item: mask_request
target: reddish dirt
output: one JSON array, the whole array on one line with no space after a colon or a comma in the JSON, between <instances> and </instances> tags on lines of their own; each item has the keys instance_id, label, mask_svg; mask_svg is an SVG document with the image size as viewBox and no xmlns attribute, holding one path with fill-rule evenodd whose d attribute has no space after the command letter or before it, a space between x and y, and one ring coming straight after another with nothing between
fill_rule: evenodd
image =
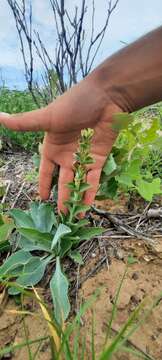
<instances>
[{"instance_id":1,"label":"reddish dirt","mask_svg":"<svg viewBox=\"0 0 162 360\"><path fill-rule=\"evenodd\" d=\"M102 349L105 338L105 334L112 309L112 303L126 266L128 255L130 255L138 262L130 265L121 290L117 308L117 315L115 320L112 325L112 333L114 337L119 331L122 325L128 318L134 309L146 298L150 305L156 297L162 293L162 237L157 239L156 253L150 251L143 242L136 239L123 239L120 243L120 248L122 251L122 260L119 260L114 257L111 258L109 268L105 267L100 270L95 276L88 279L83 285L79 293L79 298L81 302L88 301L98 287L100 290L100 295L97 299L93 307L93 312L95 319L95 348L98 356ZM130 343L140 350L149 355L154 359L158 360L162 360L162 302L159 302L158 306L155 308L142 326L130 337ZM123 196L115 202L110 200L97 203L97 207L107 210L112 213L122 213L128 211L129 202L127 197ZM90 348L92 327L92 310L88 310L84 318L84 327L83 332L86 336L87 354L91 352ZM138 358L133 355L126 353L119 352L114 354L112 359L117 360L134 360ZM87 265L82 271L84 276L85 271L89 271L97 264L97 259L93 258ZM134 207L138 209L143 206L144 201L140 199L134 203ZM162 197L157 200L161 206Z\"/></svg>"},{"instance_id":2,"label":"reddish dirt","mask_svg":"<svg viewBox=\"0 0 162 360\"><path fill-rule=\"evenodd\" d=\"M161 293L162 287L162 273L161 260L157 261L148 263L144 261L131 265L122 287L117 308L118 309L116 319L112 326L113 332L118 332L122 325L128 318L130 314L141 301L145 298L149 298L149 303ZM124 262L114 259L111 264L110 269L103 269L95 276L87 280L82 287L80 294L80 299L84 301L88 300L98 287L100 290L100 295L93 307L95 319L95 325L96 329L95 336L95 345L97 354L99 354L105 339L105 333L107 325L112 309L112 300L114 297L121 278L126 266ZM162 359L162 303L160 302L146 321L141 327L130 339L133 344L154 358L158 360ZM91 334L92 318L92 311L89 309L84 318L84 333ZM118 360L133 360L137 358L132 355L119 353L119 354L114 355L113 359ZM87 349L90 349L90 336L87 334Z\"/></svg>"},{"instance_id":3,"label":"reddish dirt","mask_svg":"<svg viewBox=\"0 0 162 360\"><path fill-rule=\"evenodd\" d=\"M118 260L112 257L109 269L105 266L100 269L96 275L85 281L79 292L79 303L86 301L90 298L97 288L100 289L100 294L93 306L93 311L95 315L95 347L98 356L104 342L107 325L111 312L113 299L126 267L126 259L128 254L135 255L138 262L130 265L122 287L117 308L117 315L115 320L112 325L113 333L114 337L128 317L139 303L145 298L151 303L162 291L162 261L160 257L152 256L147 251L145 247L133 240L123 242L124 260ZM143 325L138 330L130 339L132 344L157 360L162 360L162 302L159 302L158 306L154 309ZM17 344L23 342L25 338L22 318L18 315L10 315L7 310L16 308L14 301L10 299L5 307L3 306L4 311L1 315L0 328L0 348L12 343ZM26 309L32 312L34 316L26 315L25 320L29 339L33 339L47 335L47 329L38 306L27 301ZM89 309L83 319L83 334L86 334L87 359L91 359L90 354L91 331L92 321L92 309ZM51 360L51 357L48 342L41 344L41 350L38 357L39 360ZM10 359L23 360L29 360L27 349L24 348L17 351ZM113 356L113 360L135 360L136 358L131 354L119 352ZM87 263L81 272L81 276L83 275L95 266L97 262L97 257ZM34 354L38 346L34 344L31 348Z\"/></svg>"},{"instance_id":4,"label":"reddish dirt","mask_svg":"<svg viewBox=\"0 0 162 360\"><path fill-rule=\"evenodd\" d=\"M16 311L16 310L20 311L21 309L15 305L15 303L13 300L9 299L4 311L1 315L0 328L0 348L14 344L14 345L22 343L26 341L23 317L18 314L11 314L10 311L12 310ZM25 316L25 326L27 334L28 339L33 340L46 336L48 333L47 325L43 319L42 314L40 310L37 305L31 304L29 298L26 303L26 310L28 310L32 313L31 317L30 315ZM9 353L2 359L6 359L27 360L29 359L28 351L26 347L17 350L13 353ZM37 357L38 360L51 360L49 345L50 342L46 341L41 344L39 353ZM30 346L33 355L37 349L39 344L38 343Z\"/></svg>"}]
</instances>

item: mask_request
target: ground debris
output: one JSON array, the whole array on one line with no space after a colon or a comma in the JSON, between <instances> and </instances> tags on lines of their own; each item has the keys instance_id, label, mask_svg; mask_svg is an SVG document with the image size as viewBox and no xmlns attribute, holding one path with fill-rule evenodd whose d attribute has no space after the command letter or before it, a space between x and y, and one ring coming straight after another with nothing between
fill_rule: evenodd
<instances>
[{"instance_id":1,"label":"ground debris","mask_svg":"<svg viewBox=\"0 0 162 360\"><path fill-rule=\"evenodd\" d=\"M26 181L25 176L30 172L34 171L34 166L32 160L32 155L22 151L20 152L16 152L12 153L12 151L7 151L0 155L3 160L3 164L0 168L1 179L5 182L6 186L6 190L1 201L1 207L3 206L4 211L8 210L14 207L19 207L23 209L27 208L30 201L34 199L38 196L38 184L31 181Z\"/></svg>"}]
</instances>

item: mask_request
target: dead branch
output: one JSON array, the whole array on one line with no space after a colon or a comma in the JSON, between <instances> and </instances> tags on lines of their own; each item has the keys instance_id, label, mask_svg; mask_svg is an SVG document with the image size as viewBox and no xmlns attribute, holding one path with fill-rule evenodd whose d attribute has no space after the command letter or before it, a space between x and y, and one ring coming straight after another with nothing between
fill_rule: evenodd
<instances>
[{"instance_id":1,"label":"dead branch","mask_svg":"<svg viewBox=\"0 0 162 360\"><path fill-rule=\"evenodd\" d=\"M49 0L54 19L53 23L56 33L55 50L51 58L46 46L43 42L40 33L33 28L32 4L30 0L22 0L18 1L12 0L7 0L14 17L19 38L24 65L26 82L36 104L40 107L52 101L58 94L62 94L73 85L89 74L94 65L94 62L107 32L109 25L110 19L118 4L119 0L111 0L107 1L106 17L105 21L100 30L96 32L96 17L95 0L91 0L91 4L88 0L82 0L80 7L75 6L73 15L65 5L65 0ZM41 61L43 67L43 71L41 77L41 81L35 81L35 68L34 57L35 53ZM91 20L91 31L87 34L85 23L86 17ZM54 83L54 74L56 75ZM51 78L51 72L53 75Z\"/></svg>"},{"instance_id":2,"label":"dead branch","mask_svg":"<svg viewBox=\"0 0 162 360\"><path fill-rule=\"evenodd\" d=\"M101 215L106 218L110 220L114 225L116 227L123 231L129 235L133 236L139 239L141 239L145 241L147 245L153 246L155 245L155 241L153 239L146 235L134 229L128 225L123 223L123 222L114 215L110 214L109 212L98 209L95 207L93 207L94 212L95 212L99 215ZM106 230L104 234L106 235Z\"/></svg>"}]
</instances>

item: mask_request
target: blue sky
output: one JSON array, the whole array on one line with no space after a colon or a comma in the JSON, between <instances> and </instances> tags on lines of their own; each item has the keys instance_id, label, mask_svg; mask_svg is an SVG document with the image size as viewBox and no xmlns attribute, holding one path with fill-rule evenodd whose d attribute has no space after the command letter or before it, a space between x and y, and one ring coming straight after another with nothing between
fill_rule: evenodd
<instances>
[{"instance_id":1,"label":"blue sky","mask_svg":"<svg viewBox=\"0 0 162 360\"><path fill-rule=\"evenodd\" d=\"M119 3L111 18L109 30L105 38L104 42L96 60L96 65L102 61L102 60L122 47L121 41L128 43L133 41L147 32L157 27L162 24L162 0L119 0ZM18 37L16 32L14 20L11 12L6 0L1 0L0 11L0 84L2 79L5 79L5 84L12 88L21 88L25 87L24 70L23 63L20 50ZM32 0L34 20L34 25L39 31L42 38L43 38L50 53L54 52L56 40L55 31L53 24L53 18L50 9L49 0ZM96 29L99 29L105 16L107 0L96 0ZM75 4L80 5L81 0L65 0L71 12L73 10ZM35 56L35 67L38 73L40 72L41 64ZM87 33L89 29L89 22L87 17L85 24ZM87 0L88 5L91 4L91 0Z\"/></svg>"}]
</instances>

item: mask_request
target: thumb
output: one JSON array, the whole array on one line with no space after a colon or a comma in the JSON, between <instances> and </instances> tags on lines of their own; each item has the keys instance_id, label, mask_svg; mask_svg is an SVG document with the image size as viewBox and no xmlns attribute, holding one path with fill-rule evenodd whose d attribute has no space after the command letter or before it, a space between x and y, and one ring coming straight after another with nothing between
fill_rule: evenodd
<instances>
[{"instance_id":1,"label":"thumb","mask_svg":"<svg viewBox=\"0 0 162 360\"><path fill-rule=\"evenodd\" d=\"M28 112L11 115L7 113L0 112L0 124L12 130L21 131L38 131L42 130L44 131L48 131L49 125L49 116L48 107Z\"/></svg>"}]
</instances>

